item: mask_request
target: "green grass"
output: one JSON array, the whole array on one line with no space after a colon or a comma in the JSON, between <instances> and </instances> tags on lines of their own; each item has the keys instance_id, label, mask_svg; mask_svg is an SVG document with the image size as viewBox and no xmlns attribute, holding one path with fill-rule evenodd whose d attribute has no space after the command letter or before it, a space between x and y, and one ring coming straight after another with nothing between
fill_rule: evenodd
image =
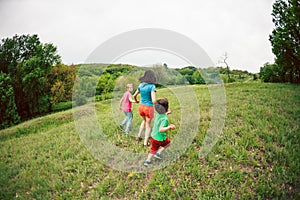
<instances>
[{"instance_id":1,"label":"green grass","mask_svg":"<svg viewBox=\"0 0 300 200\"><path fill-rule=\"evenodd\" d=\"M80 139L73 121L72 109L31 120L10 128L0 131L0 199L152 199L300 199L300 143L299 139L300 111L300 86L288 84L237 83L225 85L227 102L226 107L226 120L221 137L210 153L204 159L199 159L198 154L212 117L210 95L206 86L191 86L197 97L201 116L197 134L189 148L174 162L162 169L144 174L116 171L106 166L91 155ZM109 100L96 103L97 116L102 125L107 138L116 145L126 150L136 152L144 152L146 157L148 149L143 148L141 143L136 142L133 137L141 120L136 111L138 105L134 105L134 116L133 131L130 136L126 136L118 129L117 124L124 117L122 113L112 114L112 105ZM180 107L176 98L168 89L160 89L157 93L158 97L169 97L171 106L173 112L169 117L171 123L180 126ZM176 137L176 131L171 131L170 136L172 142Z\"/></svg>"}]
</instances>

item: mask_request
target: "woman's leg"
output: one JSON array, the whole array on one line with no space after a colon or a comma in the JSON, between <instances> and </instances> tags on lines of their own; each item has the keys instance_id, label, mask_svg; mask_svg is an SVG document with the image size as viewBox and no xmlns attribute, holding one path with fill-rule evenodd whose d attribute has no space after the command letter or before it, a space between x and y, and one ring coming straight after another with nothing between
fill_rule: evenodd
<instances>
[{"instance_id":1,"label":"woman's leg","mask_svg":"<svg viewBox=\"0 0 300 200\"><path fill-rule=\"evenodd\" d=\"M146 122L146 118L143 116L142 115L143 120L140 126L139 132L137 136L137 138L140 138L141 136L141 134L145 127Z\"/></svg>"},{"instance_id":2,"label":"woman's leg","mask_svg":"<svg viewBox=\"0 0 300 200\"><path fill-rule=\"evenodd\" d=\"M151 118L147 118L146 116L145 122L145 126L146 128L145 133L144 146L148 145L148 140L150 136L151 129L150 124L151 126Z\"/></svg>"}]
</instances>

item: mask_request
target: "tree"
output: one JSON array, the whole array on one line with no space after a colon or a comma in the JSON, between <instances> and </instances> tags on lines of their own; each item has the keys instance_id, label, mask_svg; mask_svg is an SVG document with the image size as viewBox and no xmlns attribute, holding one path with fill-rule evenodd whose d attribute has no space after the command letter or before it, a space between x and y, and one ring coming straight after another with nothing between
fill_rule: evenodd
<instances>
[{"instance_id":1,"label":"tree","mask_svg":"<svg viewBox=\"0 0 300 200\"><path fill-rule=\"evenodd\" d=\"M253 74L253 80L257 80L258 79L257 74Z\"/></svg>"},{"instance_id":2,"label":"tree","mask_svg":"<svg viewBox=\"0 0 300 200\"><path fill-rule=\"evenodd\" d=\"M193 81L193 84L205 84L205 80L203 79L199 70L197 70L193 73L192 77Z\"/></svg>"},{"instance_id":3,"label":"tree","mask_svg":"<svg viewBox=\"0 0 300 200\"><path fill-rule=\"evenodd\" d=\"M47 76L47 84L51 89L51 103L54 104L60 102L67 101L71 101L72 99L72 95L74 83L76 75L76 71L77 67L75 65L67 66L60 63L60 64L55 65Z\"/></svg>"},{"instance_id":4,"label":"tree","mask_svg":"<svg viewBox=\"0 0 300 200\"><path fill-rule=\"evenodd\" d=\"M282 74L281 70L277 64L271 64L267 63L262 67L261 66L260 70L259 74L261 79L265 82L282 82L282 80L280 76L280 74Z\"/></svg>"},{"instance_id":5,"label":"tree","mask_svg":"<svg viewBox=\"0 0 300 200\"><path fill-rule=\"evenodd\" d=\"M105 72L100 76L96 89L96 93L97 95L106 94L112 92L114 88L116 79L116 78L117 77L112 74Z\"/></svg>"},{"instance_id":6,"label":"tree","mask_svg":"<svg viewBox=\"0 0 300 200\"><path fill-rule=\"evenodd\" d=\"M269 38L272 45L272 50L276 57L275 62L281 69L282 74L280 74L282 81L285 82L300 83L300 0L277 0L273 5L273 12L272 10L273 21L275 25L275 28Z\"/></svg>"},{"instance_id":7,"label":"tree","mask_svg":"<svg viewBox=\"0 0 300 200\"><path fill-rule=\"evenodd\" d=\"M51 44L42 44L37 35L22 35L20 36L16 35L12 38L1 39L0 48L0 71L7 73L11 77L15 100L19 115L23 118L31 117L35 115L49 111L51 109L50 98L50 88L46 83L47 74L51 71L52 66L60 62L60 57L57 53L56 47Z\"/></svg>"},{"instance_id":8,"label":"tree","mask_svg":"<svg viewBox=\"0 0 300 200\"><path fill-rule=\"evenodd\" d=\"M22 80L22 88L25 95L24 97L23 95L23 104L24 102L28 103L29 113L31 115L47 112L49 108L50 99L49 92L48 88L46 88L46 74L48 73L48 69L43 69L43 65L40 57L32 57L24 62L21 68Z\"/></svg>"},{"instance_id":9,"label":"tree","mask_svg":"<svg viewBox=\"0 0 300 200\"><path fill-rule=\"evenodd\" d=\"M8 38L2 39L0 47L0 71L1 71L5 73L14 73L16 69L17 64L22 62L28 59L34 55L36 51L36 47L40 45L42 45L41 44L37 35L31 35L33 36L26 35L22 35L20 36L16 35L12 38Z\"/></svg>"},{"instance_id":10,"label":"tree","mask_svg":"<svg viewBox=\"0 0 300 200\"><path fill-rule=\"evenodd\" d=\"M0 129L5 128L6 128L19 122L20 118L17 112L17 110L15 102L13 88L11 84L11 80L8 74L1 72L0 73L0 106L1 104L0 111Z\"/></svg>"},{"instance_id":11,"label":"tree","mask_svg":"<svg viewBox=\"0 0 300 200\"><path fill-rule=\"evenodd\" d=\"M52 86L51 91L51 97L50 99L52 104L54 104L65 101L65 90L64 85L62 81L56 81L54 85Z\"/></svg>"},{"instance_id":12,"label":"tree","mask_svg":"<svg viewBox=\"0 0 300 200\"><path fill-rule=\"evenodd\" d=\"M178 72L191 84L205 84L205 81L201 74L202 74L201 70L196 68L192 66L187 66L189 67L180 68L182 69L177 69ZM182 83L182 80L181 81Z\"/></svg>"},{"instance_id":13,"label":"tree","mask_svg":"<svg viewBox=\"0 0 300 200\"><path fill-rule=\"evenodd\" d=\"M228 55L227 52L225 52L221 59L223 60L219 61L220 63L224 63L226 66L226 71L228 79L228 82L234 82L233 79L230 78L230 69L228 64L226 60L228 59Z\"/></svg>"}]
</instances>

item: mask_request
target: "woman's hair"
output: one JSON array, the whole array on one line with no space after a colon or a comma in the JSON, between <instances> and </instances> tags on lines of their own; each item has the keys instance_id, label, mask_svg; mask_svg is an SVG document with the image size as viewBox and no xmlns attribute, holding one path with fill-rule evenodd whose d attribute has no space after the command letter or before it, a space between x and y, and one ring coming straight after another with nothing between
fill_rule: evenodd
<instances>
[{"instance_id":1,"label":"woman's hair","mask_svg":"<svg viewBox=\"0 0 300 200\"><path fill-rule=\"evenodd\" d=\"M144 76L140 77L139 80L141 82L149 83L153 84L156 83L156 78L154 72L151 70L147 70L144 74Z\"/></svg>"},{"instance_id":2,"label":"woman's hair","mask_svg":"<svg viewBox=\"0 0 300 200\"><path fill-rule=\"evenodd\" d=\"M156 104L155 105L155 109L159 114L163 114L167 112L169 107L168 104L168 99L166 98L161 98L163 99L158 99Z\"/></svg>"}]
</instances>

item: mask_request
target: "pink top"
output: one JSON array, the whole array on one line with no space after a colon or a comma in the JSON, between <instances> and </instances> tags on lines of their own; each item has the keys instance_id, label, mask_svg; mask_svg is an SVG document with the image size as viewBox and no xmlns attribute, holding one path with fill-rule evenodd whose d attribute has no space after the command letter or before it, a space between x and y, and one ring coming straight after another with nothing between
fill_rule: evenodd
<instances>
[{"instance_id":1,"label":"pink top","mask_svg":"<svg viewBox=\"0 0 300 200\"><path fill-rule=\"evenodd\" d=\"M123 98L123 111L126 112L132 112L132 102L128 99L131 97L131 93L127 91L127 92L124 93Z\"/></svg>"}]
</instances>

